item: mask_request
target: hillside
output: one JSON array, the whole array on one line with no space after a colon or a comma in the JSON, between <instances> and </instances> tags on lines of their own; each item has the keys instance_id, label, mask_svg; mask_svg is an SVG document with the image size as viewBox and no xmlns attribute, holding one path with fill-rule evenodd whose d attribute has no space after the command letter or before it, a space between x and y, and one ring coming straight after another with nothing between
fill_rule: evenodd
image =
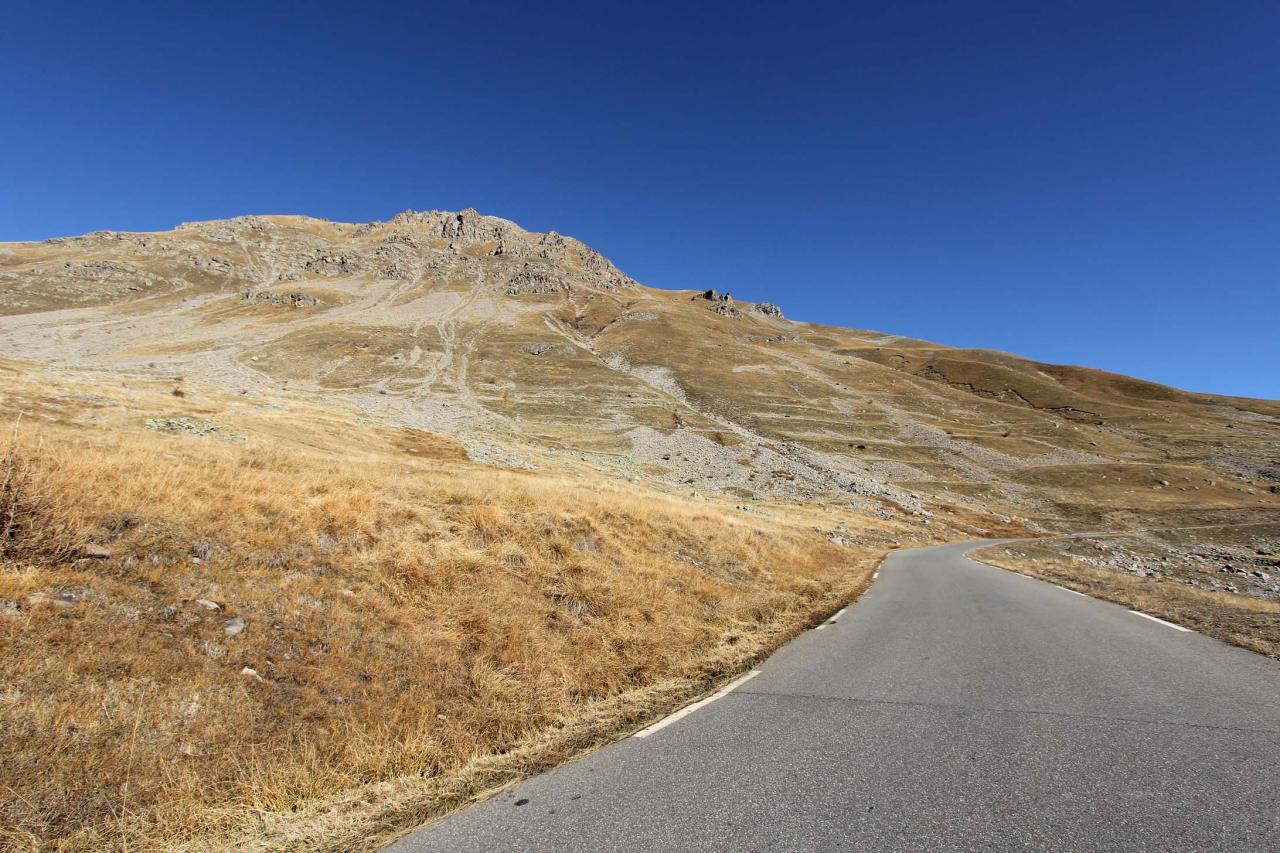
<instances>
[{"instance_id":1,"label":"hillside","mask_svg":"<svg viewBox=\"0 0 1280 853\"><path fill-rule=\"evenodd\" d=\"M44 849L368 846L491 787L599 744L697 695L854 598L889 548L988 535L1039 534L1057 579L1146 600L1181 602L1203 631L1272 654L1280 641L1280 402L1201 395L1095 370L786 319L777 305L740 303L721 291L663 291L636 282L582 242L469 211L404 213L386 222L346 224L292 215L185 224L165 233L106 233L0 246L0 397L11 434L0 447L0 783L24 794L0 806L0 845ZM1024 569L1026 546L991 559ZM1088 542L1053 537L1083 530L1108 534Z\"/></svg>"},{"instance_id":2,"label":"hillside","mask_svg":"<svg viewBox=\"0 0 1280 853\"><path fill-rule=\"evenodd\" d=\"M1001 353L953 349L889 335L786 321L775 307L643 287L572 237L527 232L509 221L468 212L404 213L387 222L344 224L302 217L259 217L191 224L156 234L99 233L35 244L0 244L0 354L134 376L205 382L252 398L282 392L353 403L374 423L436 431L455 438L475 461L516 468L586 469L706 492L799 497L837 493L917 511L926 503L968 505L1051 528L1124 519L1126 514L1226 513L1278 505L1264 487L1279 478L1280 403L1199 395L1093 370L1036 363Z\"/></svg>"}]
</instances>

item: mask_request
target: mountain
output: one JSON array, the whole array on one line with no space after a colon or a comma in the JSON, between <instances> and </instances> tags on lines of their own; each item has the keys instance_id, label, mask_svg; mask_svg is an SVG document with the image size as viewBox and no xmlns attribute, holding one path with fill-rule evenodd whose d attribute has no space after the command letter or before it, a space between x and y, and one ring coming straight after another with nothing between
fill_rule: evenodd
<instances>
[{"instance_id":1,"label":"mountain","mask_svg":"<svg viewBox=\"0 0 1280 853\"><path fill-rule=\"evenodd\" d=\"M385 223L349 224L298 216L258 216L186 224L162 233L101 233L0 247L0 354L69 366L184 378L252 396L282 391L350 403L375 422L447 434L478 461L514 468L578 468L739 499L839 500L917 513L957 506L1022 521L1033 531L1200 521L1280 506L1267 487L1279 479L1280 403L1197 394L1091 369L1039 363L1004 353L954 348L880 333L790 321L774 305L737 302L726 292L669 292L637 284L597 251L561 234L528 232L508 220L466 211L403 212Z\"/></svg>"},{"instance_id":2,"label":"mountain","mask_svg":"<svg viewBox=\"0 0 1280 853\"><path fill-rule=\"evenodd\" d=\"M581 241L468 211L403 213L386 222L347 224L289 215L191 223L161 234L113 232L0 247L0 524L0 786L22 795L0 798L0 848L29 850L371 850L473 798L626 735L716 690L803 631L823 625L869 587L889 550L970 538L1033 536L975 556L1278 657L1280 643L1280 403L1196 394L1095 370L787 319L777 305L737 302L722 288L671 292L641 285Z\"/></svg>"}]
</instances>

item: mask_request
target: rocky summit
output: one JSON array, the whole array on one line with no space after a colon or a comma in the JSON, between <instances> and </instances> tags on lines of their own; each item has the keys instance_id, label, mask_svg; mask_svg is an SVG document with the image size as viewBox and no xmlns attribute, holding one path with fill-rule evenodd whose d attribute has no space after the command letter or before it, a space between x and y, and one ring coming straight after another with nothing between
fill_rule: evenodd
<instances>
[{"instance_id":1,"label":"rocky summit","mask_svg":"<svg viewBox=\"0 0 1280 853\"><path fill-rule=\"evenodd\" d=\"M721 283L702 292L673 292L640 285L593 248L562 234L530 232L507 220L466 211L403 212L387 221L354 225L301 216L256 216L185 224L163 233L102 232L35 243L0 243L0 354L57 370L83 370L207 383L275 406L300 397L355 408L369 423L431 431L455 439L474 461L507 468L587 471L735 501L839 502L884 515L977 512L1036 531L1206 523L1278 510L1280 403L1197 394L1091 369L1039 363L1000 352L953 348L887 334L788 320L777 304L737 302Z\"/></svg>"}]
</instances>

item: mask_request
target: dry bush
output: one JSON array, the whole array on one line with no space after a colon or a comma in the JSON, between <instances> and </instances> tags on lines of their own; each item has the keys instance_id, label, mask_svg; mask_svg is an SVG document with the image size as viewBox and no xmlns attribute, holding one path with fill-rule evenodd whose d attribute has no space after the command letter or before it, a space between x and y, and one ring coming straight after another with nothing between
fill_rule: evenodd
<instances>
[{"instance_id":1,"label":"dry bush","mask_svg":"<svg viewBox=\"0 0 1280 853\"><path fill-rule=\"evenodd\" d=\"M807 528L728 518L717 511L596 483L564 481L358 448L338 456L268 439L241 444L140 430L51 428L12 445L4 457L8 555L0 570L0 779L0 844L48 849L162 849L222 836L263 814L284 814L355 786L400 778L447 778L482 757L513 751L576 720L582 709L668 679L703 684L743 662L731 650L767 633L798 629L862 581L873 556L838 549Z\"/></svg>"}]
</instances>

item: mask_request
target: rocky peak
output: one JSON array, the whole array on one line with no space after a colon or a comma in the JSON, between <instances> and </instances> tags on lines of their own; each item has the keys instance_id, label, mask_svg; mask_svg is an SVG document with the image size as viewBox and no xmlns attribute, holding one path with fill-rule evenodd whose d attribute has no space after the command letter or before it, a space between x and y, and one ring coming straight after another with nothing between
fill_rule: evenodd
<instances>
[{"instance_id":1,"label":"rocky peak","mask_svg":"<svg viewBox=\"0 0 1280 853\"><path fill-rule=\"evenodd\" d=\"M568 293L580 290L611 291L639 287L604 256L579 241L553 231L529 232L512 221L466 209L458 211L403 211L385 222L343 223L308 216L268 215L182 223L170 232L134 233L109 231L48 241L39 249L8 250L0 274L0 308L31 310L38 307L66 307L128 299L151 293L225 289L234 292L286 282L324 282L323 287L351 287L342 280L396 281L467 279L511 295Z\"/></svg>"},{"instance_id":2,"label":"rocky peak","mask_svg":"<svg viewBox=\"0 0 1280 853\"><path fill-rule=\"evenodd\" d=\"M727 316L740 316L740 311L732 296L729 292L709 289L699 293L693 297L694 301L706 301L712 303L710 307L712 311ZM781 319L783 315L781 310L777 305L767 302L758 303L742 303L749 311L764 316Z\"/></svg>"},{"instance_id":3,"label":"rocky peak","mask_svg":"<svg viewBox=\"0 0 1280 853\"><path fill-rule=\"evenodd\" d=\"M447 239L456 244L469 245L497 241L502 242L525 237L528 233L513 222L497 217L480 214L473 207L458 211L404 211L391 218L390 224L396 226L407 226L424 231L430 236Z\"/></svg>"}]
</instances>

